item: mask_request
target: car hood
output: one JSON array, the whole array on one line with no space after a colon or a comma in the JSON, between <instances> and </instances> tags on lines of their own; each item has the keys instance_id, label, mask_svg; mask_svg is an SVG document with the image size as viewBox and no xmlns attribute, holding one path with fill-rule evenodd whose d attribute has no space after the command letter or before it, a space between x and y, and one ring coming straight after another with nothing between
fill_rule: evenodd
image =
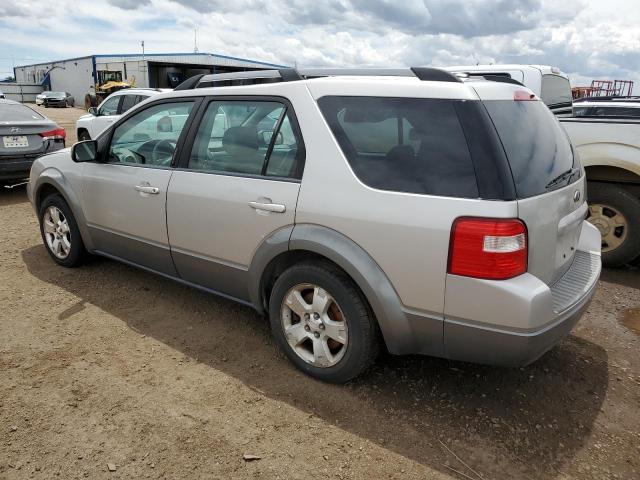
<instances>
[{"instance_id":1,"label":"car hood","mask_svg":"<svg viewBox=\"0 0 640 480\"><path fill-rule=\"evenodd\" d=\"M78 119L78 121L85 121L89 120L93 118L95 118L95 116L91 114L87 114L80 116Z\"/></svg>"}]
</instances>

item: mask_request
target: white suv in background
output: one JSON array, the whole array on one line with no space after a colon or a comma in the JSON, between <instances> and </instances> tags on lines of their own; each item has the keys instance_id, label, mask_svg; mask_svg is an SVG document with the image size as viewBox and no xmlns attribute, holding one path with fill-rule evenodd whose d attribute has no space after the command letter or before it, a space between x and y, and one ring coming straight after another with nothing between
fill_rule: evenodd
<instances>
[{"instance_id":1,"label":"white suv in background","mask_svg":"<svg viewBox=\"0 0 640 480\"><path fill-rule=\"evenodd\" d=\"M92 107L88 109L89 114L84 115L77 120L76 125L77 137L79 141L94 139L103 131L116 121L120 116L135 105L154 95L165 92L170 90L143 88L121 89L108 97L97 107Z\"/></svg>"}]
</instances>

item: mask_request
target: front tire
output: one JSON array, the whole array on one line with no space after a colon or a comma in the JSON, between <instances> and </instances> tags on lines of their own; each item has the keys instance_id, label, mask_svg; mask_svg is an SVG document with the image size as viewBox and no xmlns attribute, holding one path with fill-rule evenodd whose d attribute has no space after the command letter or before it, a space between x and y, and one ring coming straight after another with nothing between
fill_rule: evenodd
<instances>
[{"instance_id":1,"label":"front tire","mask_svg":"<svg viewBox=\"0 0 640 480\"><path fill-rule=\"evenodd\" d=\"M602 260L604 265L608 267L618 267L630 262L640 256L640 200L620 185L611 183L589 182L588 188L589 216L587 220L598 228L602 237Z\"/></svg>"},{"instance_id":2,"label":"front tire","mask_svg":"<svg viewBox=\"0 0 640 480\"><path fill-rule=\"evenodd\" d=\"M344 383L363 373L374 361L378 353L379 339L377 323L366 301L351 279L342 271L328 262L305 262L290 267L276 280L270 296L269 313L272 331L277 342L295 366L307 374L324 381L334 383Z\"/></svg>"},{"instance_id":3,"label":"front tire","mask_svg":"<svg viewBox=\"0 0 640 480\"><path fill-rule=\"evenodd\" d=\"M82 264L86 257L87 253L84 245L73 213L63 197L58 194L52 194L43 201L39 210L40 231L43 242L48 253L55 262L64 267L76 267Z\"/></svg>"},{"instance_id":4,"label":"front tire","mask_svg":"<svg viewBox=\"0 0 640 480\"><path fill-rule=\"evenodd\" d=\"M78 136L78 141L82 141L91 140L91 137L87 130L80 130L78 133L77 138Z\"/></svg>"}]
</instances>

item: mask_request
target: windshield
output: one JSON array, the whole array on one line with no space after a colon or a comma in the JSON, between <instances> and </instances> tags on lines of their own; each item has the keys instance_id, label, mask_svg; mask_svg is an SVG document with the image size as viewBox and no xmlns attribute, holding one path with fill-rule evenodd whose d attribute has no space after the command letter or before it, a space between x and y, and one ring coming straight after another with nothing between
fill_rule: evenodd
<instances>
[{"instance_id":1,"label":"windshield","mask_svg":"<svg viewBox=\"0 0 640 480\"><path fill-rule=\"evenodd\" d=\"M511 168L518 198L526 198L568 185L579 178L580 172L574 162L573 151L567 136L555 117L543 103L538 101L525 101L497 100L484 103L500 137Z\"/></svg>"},{"instance_id":2,"label":"windshield","mask_svg":"<svg viewBox=\"0 0 640 480\"><path fill-rule=\"evenodd\" d=\"M3 122L26 121L37 120L41 120L45 117L43 117L33 110L21 104L10 104L0 103L0 121Z\"/></svg>"}]
</instances>

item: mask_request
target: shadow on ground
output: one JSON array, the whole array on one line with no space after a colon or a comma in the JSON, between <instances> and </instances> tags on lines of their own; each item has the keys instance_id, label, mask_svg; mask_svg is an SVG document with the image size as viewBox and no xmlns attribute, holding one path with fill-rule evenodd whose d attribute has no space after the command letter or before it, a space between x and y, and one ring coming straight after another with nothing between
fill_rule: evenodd
<instances>
[{"instance_id":1,"label":"shadow on ground","mask_svg":"<svg viewBox=\"0 0 640 480\"><path fill-rule=\"evenodd\" d=\"M227 373L263 395L286 402L323 420L432 468L451 474L444 464L448 461L459 470L465 470L442 446L442 442L487 478L547 478L555 476L573 458L586 442L604 399L608 380L606 351L593 343L571 336L533 365L523 369L500 369L417 356L399 357L385 355L366 376L346 386L326 385L305 376L293 368L276 349L270 337L267 322L249 309L141 271L106 260L97 259L80 269L69 270L55 267L42 246L35 246L21 252L30 273L40 280L53 284L79 297L79 303L60 315L61 319L67 318L86 303L93 304L125 322L136 331L156 339L210 367Z\"/></svg>"},{"instance_id":2,"label":"shadow on ground","mask_svg":"<svg viewBox=\"0 0 640 480\"><path fill-rule=\"evenodd\" d=\"M603 269L601 276L601 279L607 282L617 284L626 287L640 289L640 268L636 267L623 267L621 268Z\"/></svg>"}]
</instances>

